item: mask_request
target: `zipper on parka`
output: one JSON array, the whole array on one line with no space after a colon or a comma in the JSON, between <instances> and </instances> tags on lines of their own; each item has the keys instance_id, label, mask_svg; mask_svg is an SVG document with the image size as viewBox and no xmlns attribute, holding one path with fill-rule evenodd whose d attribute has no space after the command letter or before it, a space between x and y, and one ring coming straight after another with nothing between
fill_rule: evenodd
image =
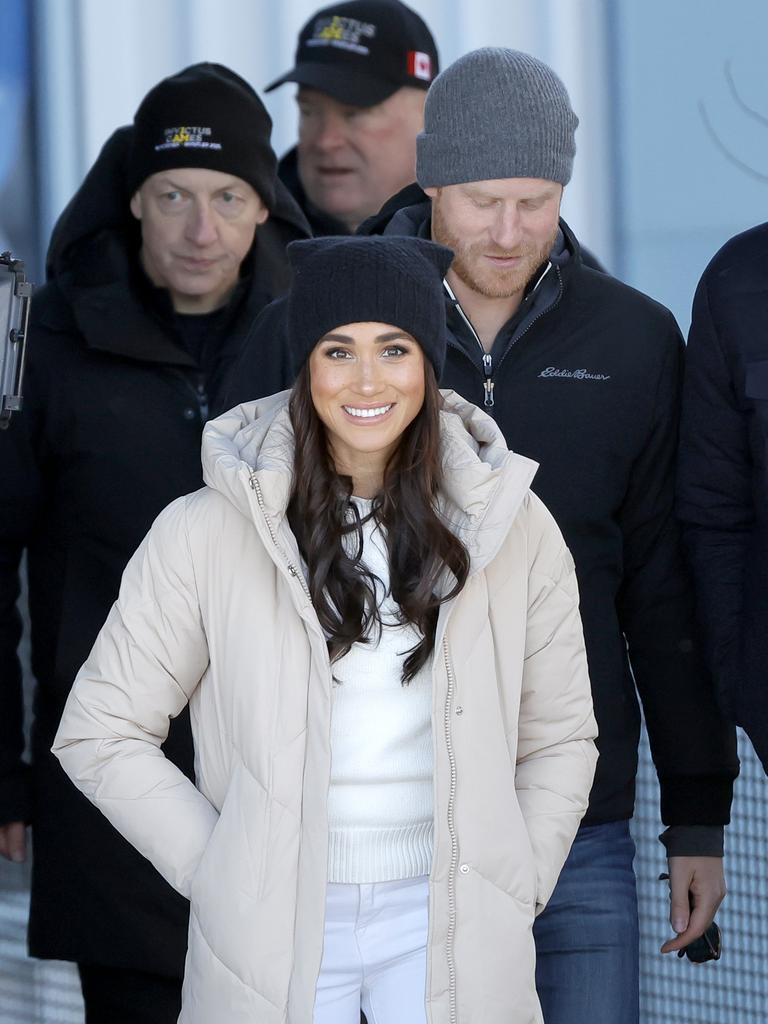
<instances>
[{"instance_id":1,"label":"zipper on parka","mask_svg":"<svg viewBox=\"0 0 768 1024\"><path fill-rule=\"evenodd\" d=\"M450 660L447 638L444 634L442 641L443 654L447 677L447 688L444 709L444 730L450 773L449 795L447 809L447 823L451 846L451 853L448 877L448 924L446 940L446 957L449 980L449 1024L457 1024L456 987L456 971L454 953L454 945L456 921L456 898L455 887L458 864L458 841L455 823L456 762L453 744L451 718L455 685L455 679Z\"/></svg>"},{"instance_id":2,"label":"zipper on parka","mask_svg":"<svg viewBox=\"0 0 768 1024\"><path fill-rule=\"evenodd\" d=\"M266 505L256 471L252 470L249 474L249 481L251 488L255 493L259 508L264 518L271 539L276 548L283 558L289 571L290 575L298 579L307 598L311 603L311 596L303 574L293 563L279 542L266 509Z\"/></svg>"}]
</instances>

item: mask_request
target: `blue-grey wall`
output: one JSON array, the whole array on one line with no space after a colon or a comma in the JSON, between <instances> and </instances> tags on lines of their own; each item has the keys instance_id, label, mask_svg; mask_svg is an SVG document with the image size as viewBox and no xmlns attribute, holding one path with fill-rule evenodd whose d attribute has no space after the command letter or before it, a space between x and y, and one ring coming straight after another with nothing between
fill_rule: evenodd
<instances>
[{"instance_id":1,"label":"blue-grey wall","mask_svg":"<svg viewBox=\"0 0 768 1024\"><path fill-rule=\"evenodd\" d=\"M609 88L614 92L614 162L616 271L626 280L669 306L687 331L694 288L711 255L733 234L768 219L768 81L766 51L768 36L768 2L761 0L608 0L612 72ZM764 176L761 182L732 163L710 137L699 109L700 102L724 147ZM763 124L740 109L729 88L723 69L727 61L743 102L762 114Z\"/></svg>"}]
</instances>

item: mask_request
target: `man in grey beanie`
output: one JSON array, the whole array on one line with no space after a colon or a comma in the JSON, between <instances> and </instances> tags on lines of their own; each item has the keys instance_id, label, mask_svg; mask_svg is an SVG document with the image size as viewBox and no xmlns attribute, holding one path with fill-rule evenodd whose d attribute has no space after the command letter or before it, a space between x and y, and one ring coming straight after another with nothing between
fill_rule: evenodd
<instances>
[{"instance_id":1,"label":"man in grey beanie","mask_svg":"<svg viewBox=\"0 0 768 1024\"><path fill-rule=\"evenodd\" d=\"M678 936L664 943L664 952L681 949L705 932L723 896L723 826L728 822L733 780L738 771L734 731L722 719L695 644L692 603L673 513L674 469L683 342L672 314L649 298L585 264L576 238L559 216L562 193L572 174L577 121L564 85L549 67L524 52L488 47L463 56L435 79L426 97L424 130L417 140L417 182L394 197L359 232L423 236L451 247L457 255L445 279L448 355L441 383L484 408L499 424L511 448L541 463L533 486L556 517L576 562L601 753L589 808L550 902L535 923L538 989L546 1024L638 1024L639 946L632 840L627 826L633 812L641 698L659 779L671 891L671 925ZM257 398L265 363L280 363L268 352L282 329L280 302L266 308L241 358L228 399ZM284 363L283 386L290 384L292 368Z\"/></svg>"},{"instance_id":2,"label":"man in grey beanie","mask_svg":"<svg viewBox=\"0 0 768 1024\"><path fill-rule=\"evenodd\" d=\"M682 949L705 931L723 895L722 830L728 820L732 780L737 770L733 734L721 718L694 645L690 595L673 518L674 456L683 347L671 313L621 283L582 265L578 243L559 215L562 193L572 174L577 121L564 85L549 67L525 53L487 48L466 55L437 77L427 96L424 131L417 140L417 179L432 202L405 206L395 200L372 230L423 234L454 249L457 255L446 279L449 356L443 383L480 404L499 421L510 446L542 463L534 486L557 518L576 561L602 754L589 809L551 902L536 923L539 992L547 1024L631 1024L639 1019L637 909L628 821L633 811L640 691L659 778L672 899L671 923L678 936L664 944L664 951Z\"/></svg>"},{"instance_id":3,"label":"man in grey beanie","mask_svg":"<svg viewBox=\"0 0 768 1024\"><path fill-rule=\"evenodd\" d=\"M442 186L489 179L536 178L566 184L570 180L575 152L575 130L579 122L573 111L564 85L551 69L530 55L513 50L485 48L473 52L460 59L436 79L428 94L424 130L417 139L417 177L421 187Z\"/></svg>"}]
</instances>

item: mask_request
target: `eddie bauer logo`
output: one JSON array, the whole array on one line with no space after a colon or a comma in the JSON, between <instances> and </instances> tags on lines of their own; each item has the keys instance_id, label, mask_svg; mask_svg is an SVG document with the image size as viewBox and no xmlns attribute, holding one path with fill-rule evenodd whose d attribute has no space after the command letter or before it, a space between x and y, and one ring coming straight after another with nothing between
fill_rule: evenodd
<instances>
[{"instance_id":1,"label":"eddie bauer logo","mask_svg":"<svg viewBox=\"0 0 768 1024\"><path fill-rule=\"evenodd\" d=\"M567 378L579 380L593 380L604 381L610 379L610 375L589 372L584 368L573 370L561 369L554 367L547 367L538 376L541 378Z\"/></svg>"}]
</instances>

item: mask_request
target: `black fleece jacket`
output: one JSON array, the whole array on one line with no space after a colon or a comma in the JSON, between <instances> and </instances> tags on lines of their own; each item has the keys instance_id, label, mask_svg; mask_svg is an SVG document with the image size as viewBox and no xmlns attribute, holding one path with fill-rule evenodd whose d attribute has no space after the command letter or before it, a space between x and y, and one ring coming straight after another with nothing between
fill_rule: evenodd
<instances>
[{"instance_id":1,"label":"black fleece jacket","mask_svg":"<svg viewBox=\"0 0 768 1024\"><path fill-rule=\"evenodd\" d=\"M718 826L728 822L733 780L738 772L734 730L722 719L694 640L692 599L673 511L675 455L684 346L671 312L610 276L583 266L575 238L564 223L549 267L485 355L458 308L446 297L447 363L441 384L481 406L497 420L510 447L540 463L533 487L555 515L575 559L580 586L582 614L599 732L600 758L585 825L625 819L633 814L641 699L661 788L661 815L667 826ZM229 405L290 386L294 374L286 358L284 305L282 299L265 310L245 345L226 397ZM359 232L430 236L431 204L418 187L408 187L361 227ZM682 848L671 852L714 852Z\"/></svg>"},{"instance_id":2,"label":"black fleece jacket","mask_svg":"<svg viewBox=\"0 0 768 1024\"><path fill-rule=\"evenodd\" d=\"M153 287L138 268L139 231L129 212L123 173L130 128L114 133L55 228L48 256L49 281L32 299L24 408L0 436L0 822L31 820L35 830L29 941L32 955L182 976L189 906L73 786L49 751L72 682L116 598L124 566L161 509L176 497L201 487L200 438L209 403L216 403L228 369L258 312L290 284L285 242L309 234L302 214L283 189L270 219L260 228L240 282L225 309L204 319L206 330L173 312L167 292ZM22 626L15 606L20 587L19 570L22 552L27 551L32 664L36 684L32 767L23 764L21 673L16 651ZM189 775L194 767L191 737L186 714L172 724L164 752Z\"/></svg>"},{"instance_id":3,"label":"black fleece jacket","mask_svg":"<svg viewBox=\"0 0 768 1024\"><path fill-rule=\"evenodd\" d=\"M701 634L724 710L745 729L768 773L768 222L734 237L718 252L704 272L696 293L687 353L678 472L678 509L695 583Z\"/></svg>"}]
</instances>

